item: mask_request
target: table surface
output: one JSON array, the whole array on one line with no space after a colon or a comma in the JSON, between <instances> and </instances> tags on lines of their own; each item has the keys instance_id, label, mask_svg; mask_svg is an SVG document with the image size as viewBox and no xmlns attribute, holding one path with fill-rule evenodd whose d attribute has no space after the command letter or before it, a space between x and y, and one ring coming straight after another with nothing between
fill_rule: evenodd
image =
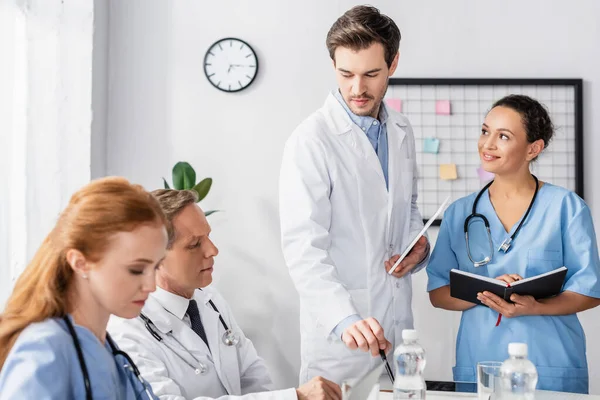
<instances>
[{"instance_id":1,"label":"table surface","mask_svg":"<svg viewBox=\"0 0 600 400\"><path fill-rule=\"evenodd\" d=\"M600 395L586 395L560 392L540 391L536 391L536 400L600 400ZM450 400L455 399L459 400L470 399L477 399L477 393L467 393L445 392L428 391L426 399L429 400ZM378 398L380 400L392 400L394 395L390 392L380 392Z\"/></svg>"}]
</instances>

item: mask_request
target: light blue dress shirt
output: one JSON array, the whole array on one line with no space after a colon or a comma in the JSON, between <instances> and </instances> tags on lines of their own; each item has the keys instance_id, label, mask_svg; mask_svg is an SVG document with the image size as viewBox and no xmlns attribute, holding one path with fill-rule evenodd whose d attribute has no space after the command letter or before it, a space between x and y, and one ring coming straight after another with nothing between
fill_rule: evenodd
<instances>
[{"instance_id":1,"label":"light blue dress shirt","mask_svg":"<svg viewBox=\"0 0 600 400\"><path fill-rule=\"evenodd\" d=\"M352 112L344 100L339 90L334 91L335 97L344 108L353 122L364 131L367 137L379 159L385 179L387 189L388 187L388 150L387 129L386 125L388 114L384 102L381 103L379 114L379 119L368 116L358 116Z\"/></svg>"},{"instance_id":2,"label":"light blue dress shirt","mask_svg":"<svg viewBox=\"0 0 600 400\"><path fill-rule=\"evenodd\" d=\"M64 321L54 318L30 325L20 334L9 354L0 373L0 400L19 399L86 399L84 379L73 340ZM89 375L94 400L103 399L133 400L140 399L148 399L146 388L153 392L147 383L145 387L129 369L124 367L126 361L123 356L114 356L108 342L103 345L88 329L74 324L74 328L80 343ZM158 399L153 394L151 399Z\"/></svg>"},{"instance_id":3,"label":"light blue dress shirt","mask_svg":"<svg viewBox=\"0 0 600 400\"><path fill-rule=\"evenodd\" d=\"M476 193L457 200L445 212L438 238L427 268L428 280L427 291L450 285L449 274L453 268L492 278L515 272L525 278L545 273L563 266L568 268L563 290L600 299L600 264L596 236L589 208L581 198L566 189L546 183L540 188L531 211L507 253L499 252L498 247L515 230L519 222L508 233L496 215L487 190L481 197L477 206L477 212L486 216L489 222L494 251L491 262L481 267L474 267L467 254L464 231L464 221L471 213ZM496 326L498 313L481 304L463 312L456 344L456 365L453 369L454 381L476 382L476 364L481 361L505 361L508 357L508 343L523 342L528 345L528 358L536 365L539 377L537 389L545 390L588 393L588 373L584 332L576 314L557 316L521 316L514 318L505 318ZM489 252L488 236L481 222L469 224L469 238L473 260L483 259Z\"/></svg>"},{"instance_id":4,"label":"light blue dress shirt","mask_svg":"<svg viewBox=\"0 0 600 400\"><path fill-rule=\"evenodd\" d=\"M359 116L353 113L348 106L342 96L338 89L333 92L335 97L343 107L353 122L363 130L377 155L381 165L386 184L386 187L389 191L388 176L388 150L387 129L386 125L388 114L384 102L381 103L379 115L379 120L369 116ZM357 313L344 319L334 328L333 332L337 337L341 337L346 328L362 319Z\"/></svg>"}]
</instances>

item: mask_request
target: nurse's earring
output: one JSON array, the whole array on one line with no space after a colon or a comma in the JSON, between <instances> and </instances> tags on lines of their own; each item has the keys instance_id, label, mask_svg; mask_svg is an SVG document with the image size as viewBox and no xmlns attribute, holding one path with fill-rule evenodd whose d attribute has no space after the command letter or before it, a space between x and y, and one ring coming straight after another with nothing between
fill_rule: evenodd
<instances>
[{"instance_id":1,"label":"nurse's earring","mask_svg":"<svg viewBox=\"0 0 600 400\"><path fill-rule=\"evenodd\" d=\"M72 268L73 272L80 275L82 278L87 280L88 278L87 270L89 269L87 263L85 256L79 251L75 249L69 249L66 254L66 260L68 265Z\"/></svg>"}]
</instances>

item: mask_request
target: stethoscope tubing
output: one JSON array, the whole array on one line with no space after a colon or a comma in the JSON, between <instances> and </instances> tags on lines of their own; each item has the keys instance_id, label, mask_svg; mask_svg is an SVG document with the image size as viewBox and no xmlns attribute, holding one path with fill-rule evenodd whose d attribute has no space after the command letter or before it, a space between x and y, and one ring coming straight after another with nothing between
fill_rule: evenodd
<instances>
[{"instance_id":1,"label":"stethoscope tubing","mask_svg":"<svg viewBox=\"0 0 600 400\"><path fill-rule=\"evenodd\" d=\"M166 342L164 337L154 329L152 320L142 313L140 317L149 333L159 342L161 342L170 350L189 366L198 374L205 374L208 368L196 357L173 335L171 331L166 333L166 335L175 341L181 349L182 349L191 357L192 357L198 366L196 367L186 359L174 348ZM227 346L233 346L237 344L239 340L233 333L226 323L218 309L212 300L209 300L209 303L215 312L219 315L219 319L225 331L221 341Z\"/></svg>"},{"instance_id":2,"label":"stethoscope tubing","mask_svg":"<svg viewBox=\"0 0 600 400\"><path fill-rule=\"evenodd\" d=\"M483 187L476 197L473 204L471 214L464 220L464 231L468 257L475 267L479 267L485 265L491 261L494 251L489 222L485 216L476 212L476 208L479 201L484 192L491 186L494 181L492 180ZM490 256L483 259L485 260L475 261L472 257L469 242L468 228L470 221L476 218L480 218L482 219L487 232L490 248ZM517 235L528 216L533 206L539 190L539 181L537 177L532 174L536 184L536 186L534 194L526 212L516 229L510 237L503 242L499 249L505 252L507 252L512 242Z\"/></svg>"}]
</instances>

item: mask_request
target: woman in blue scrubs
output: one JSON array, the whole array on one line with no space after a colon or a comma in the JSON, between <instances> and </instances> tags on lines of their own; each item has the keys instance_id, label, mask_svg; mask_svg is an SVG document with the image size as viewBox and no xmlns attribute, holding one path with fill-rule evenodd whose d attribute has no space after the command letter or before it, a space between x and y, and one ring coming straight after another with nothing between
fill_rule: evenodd
<instances>
[{"instance_id":1,"label":"woman in blue scrubs","mask_svg":"<svg viewBox=\"0 0 600 400\"><path fill-rule=\"evenodd\" d=\"M127 355L118 349L105 330L111 313L127 319L138 316L149 293L155 290L155 270L165 255L167 242L166 221L157 201L139 185L133 185L121 178L104 178L90 183L75 194L31 262L19 277L4 312L0 317L0 399L117 399L121 400L156 399L149 385L135 373Z\"/></svg>"},{"instance_id":2,"label":"woman in blue scrubs","mask_svg":"<svg viewBox=\"0 0 600 400\"><path fill-rule=\"evenodd\" d=\"M467 246L464 231L465 220L470 216L478 193L474 193L453 203L445 213L436 244L427 269L430 300L434 307L463 312L456 347L456 365L453 370L454 381L476 382L476 364L481 361L503 361L508 358L507 348L510 342L527 342L530 358L537 368L539 377L537 389L588 393L588 375L585 336L576 313L595 307L600 304L600 264L595 232L589 208L581 198L567 189L537 180L530 172L530 165L548 144L553 134L553 125L545 108L535 100L523 95L510 95L496 102L485 118L478 146L482 167L495 175L494 182L479 196L475 211L487 218L491 234L491 243L482 217L471 218L468 223L469 250ZM531 296L512 295L510 303L488 292L479 293L478 297L483 306L450 297L449 274L453 268L505 281L509 283L553 270L563 266L568 268L563 291L558 296L537 301ZM512 242L506 251L498 249L512 237Z\"/></svg>"}]
</instances>

